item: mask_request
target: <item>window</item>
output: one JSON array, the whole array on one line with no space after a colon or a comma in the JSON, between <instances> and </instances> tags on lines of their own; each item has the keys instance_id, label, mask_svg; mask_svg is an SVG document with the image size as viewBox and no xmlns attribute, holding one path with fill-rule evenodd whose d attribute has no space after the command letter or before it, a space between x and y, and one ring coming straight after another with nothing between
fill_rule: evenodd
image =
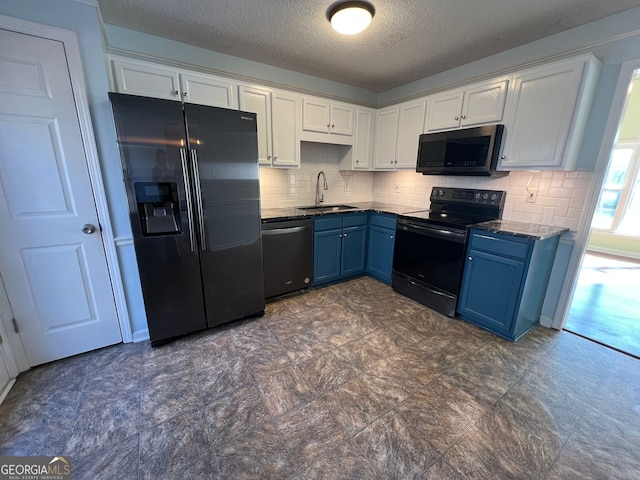
<instances>
[{"instance_id":1,"label":"window","mask_svg":"<svg viewBox=\"0 0 640 480\"><path fill-rule=\"evenodd\" d=\"M592 223L592 228L629 236L640 236L640 71L636 70L630 86L624 112L619 130L619 137L612 154L597 208Z\"/></svg>"}]
</instances>

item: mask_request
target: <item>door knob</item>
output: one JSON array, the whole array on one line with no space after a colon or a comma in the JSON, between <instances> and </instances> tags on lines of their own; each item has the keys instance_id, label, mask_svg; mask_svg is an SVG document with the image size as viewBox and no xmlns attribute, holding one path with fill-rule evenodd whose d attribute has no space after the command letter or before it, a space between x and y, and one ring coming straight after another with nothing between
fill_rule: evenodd
<instances>
[{"instance_id":1,"label":"door knob","mask_svg":"<svg viewBox=\"0 0 640 480\"><path fill-rule=\"evenodd\" d=\"M96 227L92 224L83 224L81 228L82 233L86 234L88 235L93 233L96 231Z\"/></svg>"}]
</instances>

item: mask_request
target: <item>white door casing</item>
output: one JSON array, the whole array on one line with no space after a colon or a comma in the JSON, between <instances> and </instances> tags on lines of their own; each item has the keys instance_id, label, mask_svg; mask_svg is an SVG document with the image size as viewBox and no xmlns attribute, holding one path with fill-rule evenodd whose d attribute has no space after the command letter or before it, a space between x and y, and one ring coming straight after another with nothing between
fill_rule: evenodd
<instances>
[{"instance_id":1,"label":"white door casing","mask_svg":"<svg viewBox=\"0 0 640 480\"><path fill-rule=\"evenodd\" d=\"M63 42L0 29L0 250L0 267L12 309L21 330L20 337L31 366L120 342L122 338L102 242L84 145ZM90 235L81 233L82 224L95 224L96 232Z\"/></svg>"}]
</instances>

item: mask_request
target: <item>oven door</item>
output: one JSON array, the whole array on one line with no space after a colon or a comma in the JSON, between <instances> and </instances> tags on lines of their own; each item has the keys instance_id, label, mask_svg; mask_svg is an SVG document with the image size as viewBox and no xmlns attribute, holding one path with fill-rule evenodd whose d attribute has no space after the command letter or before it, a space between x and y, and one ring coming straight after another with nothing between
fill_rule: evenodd
<instances>
[{"instance_id":1,"label":"oven door","mask_svg":"<svg viewBox=\"0 0 640 480\"><path fill-rule=\"evenodd\" d=\"M394 290L451 317L455 316L457 301L461 283L466 247L466 230L429 224L428 223L400 218L397 223L395 248L394 249L392 285Z\"/></svg>"}]
</instances>

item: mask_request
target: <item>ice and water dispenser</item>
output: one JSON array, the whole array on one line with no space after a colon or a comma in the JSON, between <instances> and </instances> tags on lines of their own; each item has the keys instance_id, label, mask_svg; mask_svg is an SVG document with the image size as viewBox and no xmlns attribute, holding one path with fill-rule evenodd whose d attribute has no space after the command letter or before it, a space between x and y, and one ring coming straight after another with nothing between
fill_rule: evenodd
<instances>
[{"instance_id":1,"label":"ice and water dispenser","mask_svg":"<svg viewBox=\"0 0 640 480\"><path fill-rule=\"evenodd\" d=\"M181 234L181 222L177 186L176 182L136 182L134 185L143 236L151 236Z\"/></svg>"}]
</instances>

